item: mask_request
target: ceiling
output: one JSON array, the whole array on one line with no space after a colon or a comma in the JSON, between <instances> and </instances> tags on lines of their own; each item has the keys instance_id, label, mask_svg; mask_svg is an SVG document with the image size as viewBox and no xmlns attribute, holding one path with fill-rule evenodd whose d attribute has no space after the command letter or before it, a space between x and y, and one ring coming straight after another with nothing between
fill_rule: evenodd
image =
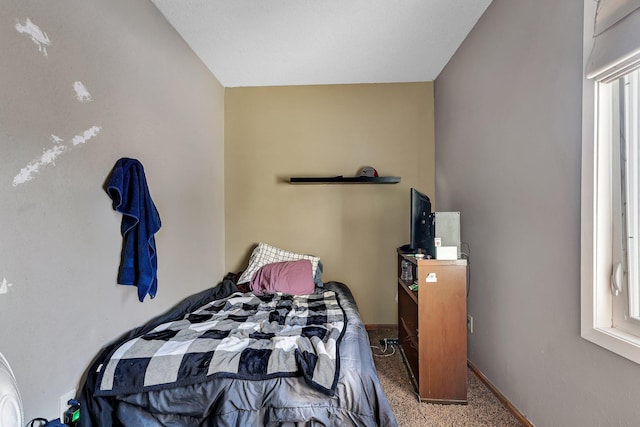
<instances>
[{"instance_id":1,"label":"ceiling","mask_svg":"<svg viewBox=\"0 0 640 427\"><path fill-rule=\"evenodd\" d=\"M488 6L492 0L188 0L151 0L220 82L226 87L409 82L434 81Z\"/></svg>"}]
</instances>

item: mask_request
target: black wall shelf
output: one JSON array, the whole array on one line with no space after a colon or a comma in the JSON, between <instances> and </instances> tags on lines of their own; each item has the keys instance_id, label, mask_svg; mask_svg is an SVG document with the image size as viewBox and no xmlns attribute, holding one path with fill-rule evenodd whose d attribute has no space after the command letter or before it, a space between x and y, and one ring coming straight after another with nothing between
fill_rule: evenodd
<instances>
[{"instance_id":1,"label":"black wall shelf","mask_svg":"<svg viewBox=\"0 0 640 427\"><path fill-rule=\"evenodd\" d=\"M292 184L395 184L400 182L401 178L399 177L388 176L378 177L352 177L336 176L334 177L291 177L288 181Z\"/></svg>"}]
</instances>

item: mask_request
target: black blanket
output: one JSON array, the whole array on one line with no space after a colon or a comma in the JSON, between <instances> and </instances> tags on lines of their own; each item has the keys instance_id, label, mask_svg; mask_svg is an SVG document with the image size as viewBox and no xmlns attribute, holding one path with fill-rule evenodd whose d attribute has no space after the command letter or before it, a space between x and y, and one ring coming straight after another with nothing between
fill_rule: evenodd
<instances>
[{"instance_id":1,"label":"black blanket","mask_svg":"<svg viewBox=\"0 0 640 427\"><path fill-rule=\"evenodd\" d=\"M255 380L292 376L302 376L312 388L333 396L339 372L339 343L345 328L345 315L336 298L336 292L319 290L315 294L294 296L280 293L258 296L251 293L236 292L227 297L209 302L177 320L160 324L151 331L120 344L110 355L102 366L95 395L104 396L136 393L198 383L218 377Z\"/></svg>"}]
</instances>

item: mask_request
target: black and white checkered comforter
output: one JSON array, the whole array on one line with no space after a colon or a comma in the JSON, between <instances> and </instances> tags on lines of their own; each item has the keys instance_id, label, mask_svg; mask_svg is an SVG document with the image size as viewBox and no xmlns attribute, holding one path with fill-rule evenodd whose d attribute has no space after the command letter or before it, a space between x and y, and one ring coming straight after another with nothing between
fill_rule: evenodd
<instances>
[{"instance_id":1,"label":"black and white checkered comforter","mask_svg":"<svg viewBox=\"0 0 640 427\"><path fill-rule=\"evenodd\" d=\"M339 372L339 344L346 326L346 316L333 291L325 290L311 295L297 296L278 294L258 297L250 293L234 293L225 298L212 301L185 316L180 320L161 324L145 334L126 341L117 346L103 363L96 385L95 396L111 396L163 389L203 382L216 377L261 380L280 377L303 376L311 387L330 396L334 394Z\"/></svg>"}]
</instances>

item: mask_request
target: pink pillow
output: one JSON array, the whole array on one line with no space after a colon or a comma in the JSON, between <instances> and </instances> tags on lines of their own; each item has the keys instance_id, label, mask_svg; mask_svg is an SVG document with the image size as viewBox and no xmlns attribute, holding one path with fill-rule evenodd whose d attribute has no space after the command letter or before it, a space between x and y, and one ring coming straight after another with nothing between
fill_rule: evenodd
<instances>
[{"instance_id":1,"label":"pink pillow","mask_svg":"<svg viewBox=\"0 0 640 427\"><path fill-rule=\"evenodd\" d=\"M253 293L259 296L272 293L280 292L292 295L304 295L313 293L315 286L312 273L312 265L310 261L306 259L301 260L278 262L264 265L255 273L251 279L250 283Z\"/></svg>"}]
</instances>

